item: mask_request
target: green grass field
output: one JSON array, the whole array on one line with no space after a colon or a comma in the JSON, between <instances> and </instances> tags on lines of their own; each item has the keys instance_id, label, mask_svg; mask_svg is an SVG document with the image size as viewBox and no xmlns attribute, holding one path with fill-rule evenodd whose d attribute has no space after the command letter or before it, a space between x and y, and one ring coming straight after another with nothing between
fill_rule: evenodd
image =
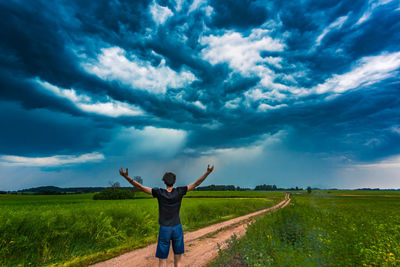
<instances>
[{"instance_id":1,"label":"green grass field","mask_svg":"<svg viewBox=\"0 0 400 267\"><path fill-rule=\"evenodd\" d=\"M84 265L109 258L156 241L158 229L158 215L157 200L150 198L128 200L98 201L92 200L93 193L72 195L41 196L33 195L0 195L0 266L21 266L70 265ZM253 196L252 192L189 192L188 196L182 201L181 218L184 230L194 230L221 221L274 205L283 198L284 192L256 192ZM269 199L264 197L274 197Z\"/></svg>"},{"instance_id":2,"label":"green grass field","mask_svg":"<svg viewBox=\"0 0 400 267\"><path fill-rule=\"evenodd\" d=\"M313 193L316 194L319 192L322 194L341 195L356 195L375 196L385 196L400 197L400 191L394 191L376 190L317 190Z\"/></svg>"},{"instance_id":3,"label":"green grass field","mask_svg":"<svg viewBox=\"0 0 400 267\"><path fill-rule=\"evenodd\" d=\"M400 192L358 191L315 191L310 195L305 194L292 196L292 202L288 207L258 220L249 227L246 236L239 240L232 238L228 249L220 252L218 259L208 266L400 266L400 198ZM360 196L345 196L347 195L362 195Z\"/></svg>"},{"instance_id":4,"label":"green grass field","mask_svg":"<svg viewBox=\"0 0 400 267\"><path fill-rule=\"evenodd\" d=\"M211 197L216 198L271 198L276 197L280 198L285 194L280 191L191 191L186 194L184 198L204 198L202 197L209 198ZM135 198L152 198L152 196L142 192L135 193Z\"/></svg>"}]
</instances>

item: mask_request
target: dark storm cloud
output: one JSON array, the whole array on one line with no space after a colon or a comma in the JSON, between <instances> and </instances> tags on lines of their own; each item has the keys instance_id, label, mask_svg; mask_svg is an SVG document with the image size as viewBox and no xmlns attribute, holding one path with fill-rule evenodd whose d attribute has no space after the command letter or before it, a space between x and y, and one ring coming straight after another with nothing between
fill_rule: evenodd
<instances>
[{"instance_id":1,"label":"dark storm cloud","mask_svg":"<svg viewBox=\"0 0 400 267\"><path fill-rule=\"evenodd\" d=\"M399 49L400 38L399 34L400 22L399 20L400 16L399 11L394 11L398 6L394 0L392 3L376 8L375 12L371 14L370 20L361 25L361 30L359 34L354 33L349 38L345 38L348 53L352 54L356 57L377 53L383 50L388 51L398 51Z\"/></svg>"},{"instance_id":2,"label":"dark storm cloud","mask_svg":"<svg viewBox=\"0 0 400 267\"><path fill-rule=\"evenodd\" d=\"M361 91L350 92L334 100L329 102L296 109L287 114L288 124L293 127L293 131L288 139L287 143L288 147L302 151L311 151L338 154L343 154L356 161L369 161L383 158L392 155L397 155L400 151L400 147L397 145L400 140L400 135L392 129L393 125L400 125L400 111L399 104L400 100L397 96L400 91L399 87L393 87L383 84L371 88Z\"/></svg>"},{"instance_id":3,"label":"dark storm cloud","mask_svg":"<svg viewBox=\"0 0 400 267\"><path fill-rule=\"evenodd\" d=\"M400 140L400 133L392 128L400 126L400 100L398 96L400 92L399 81L395 78L358 91L350 91L330 101L315 101L314 103L300 104L293 103L290 108L284 108L264 114L242 110L236 114L235 113L220 117L224 127L213 131L205 128L199 129L191 136L190 145L204 147L226 148L226 140L230 138L229 147L239 147L250 145L258 140L263 133L269 133L274 134L283 129L287 130L289 135L284 138L285 145L289 150L317 153L327 153L333 155L346 155L350 160L359 161L372 161L399 154L400 150L398 144Z\"/></svg>"},{"instance_id":4,"label":"dark storm cloud","mask_svg":"<svg viewBox=\"0 0 400 267\"><path fill-rule=\"evenodd\" d=\"M69 8L73 9L74 15L81 23L82 31L96 35L98 34L102 37L119 39L119 36L123 36L128 33L143 32L145 26L154 22L149 17L146 9L151 1L147 0L143 0L139 1L99 1L93 2L77 1L70 3ZM69 4L68 1L63 4Z\"/></svg>"},{"instance_id":5,"label":"dark storm cloud","mask_svg":"<svg viewBox=\"0 0 400 267\"><path fill-rule=\"evenodd\" d=\"M103 124L94 122L89 119L74 117L64 113L54 112L44 109L37 109L28 111L22 108L17 104L9 102L0 102L0 122L2 126L0 133L0 154L10 155L31 156L37 156L59 154L68 154L83 153L95 151L101 148L103 143L109 140L113 130L108 128Z\"/></svg>"},{"instance_id":6,"label":"dark storm cloud","mask_svg":"<svg viewBox=\"0 0 400 267\"><path fill-rule=\"evenodd\" d=\"M364 1L305 1L302 5L297 2L284 1L270 7L272 14L279 16L282 22L282 31L291 32L287 40L287 51L282 55L288 63L303 62L310 70L309 77L312 83L304 81L303 85L307 87L321 82L334 73L342 73L348 70L351 63L363 56L373 55L383 51L399 51L399 27L399 12L394 10L398 7L396 1L379 6L375 8L366 22L356 25L357 21L361 18L376 1L369 5ZM327 33L313 53L308 52L314 46L317 38L324 30L339 17L347 17L343 25L337 29L333 29ZM339 49L344 51L337 51Z\"/></svg>"},{"instance_id":7,"label":"dark storm cloud","mask_svg":"<svg viewBox=\"0 0 400 267\"><path fill-rule=\"evenodd\" d=\"M212 35L219 38L228 32L239 33L242 41L250 36L253 29L268 30L268 35L285 43L284 49L277 51L259 51L262 59L274 58L280 60L280 66L269 63L256 62L253 67L264 66L274 72L273 82L308 89L323 83L334 74L341 74L351 71L354 63L362 57L398 51L400 40L400 12L395 10L395 2L374 7L364 1L309 1L299 2L283 1L266 4L260 1L199 1L195 9L192 2L183 1L181 8L173 1L99 1L91 2L73 1L52 3L44 2L27 3L15 1L1 3L0 78L2 100L20 103L21 107L11 104L3 104L2 124L16 120L2 136L10 145L2 144L3 154L30 154L92 151L100 148L120 126L133 126L140 129L148 125L167 128L182 129L188 132L188 147L205 150L211 147L218 148L246 146L258 140L265 133L273 134L283 129L291 129L286 141L289 148L300 151L345 153L357 160L372 160L399 153L397 132L389 130L398 123L398 78L368 88L347 92L331 100L325 100L329 93L297 97L291 90L281 92L284 98L247 101L244 93L259 86L263 73L237 71L227 59L214 63L203 56L208 45L199 41L203 37ZM111 79L102 78L84 70L81 63L95 61L101 53L101 48L118 47L130 54L156 68L165 60L165 66L178 73L184 70L190 71L197 79L185 86L168 87L165 94L160 95ZM141 116L124 116L113 118L82 111L76 105L42 89L34 82L35 78L63 89L73 89L92 98L93 102L106 102L108 98L138 106L146 113ZM16 146L25 136L16 134L21 124L27 124L34 133L25 142L26 146ZM152 12L155 7L166 12L164 23L155 23ZM282 108L261 112L257 108L262 103L270 105L286 104ZM229 102L237 100L236 108L229 109L224 106ZM368 19L357 25L357 20L370 11ZM77 131L82 135L76 143L72 133ZM206 110L194 105L197 100L206 106ZM56 116L64 117L65 125L60 123ZM56 139L50 138L60 132L66 132ZM266 92L275 90L267 86L261 89ZM344 22L334 25L342 17ZM316 41L326 29L325 35Z\"/></svg>"},{"instance_id":8,"label":"dark storm cloud","mask_svg":"<svg viewBox=\"0 0 400 267\"><path fill-rule=\"evenodd\" d=\"M1 64L21 75L23 74L29 77L39 76L51 82L56 81L62 85L66 78L71 78L71 73L75 68L75 61L71 52L67 49L66 44L68 42L66 34L59 31L60 29L51 13L49 15L49 7L38 3L31 5L19 5L9 2L6 3L2 2L0 10L3 19L0 23L0 28L3 33L1 36L1 51L2 59L6 59Z\"/></svg>"},{"instance_id":9,"label":"dark storm cloud","mask_svg":"<svg viewBox=\"0 0 400 267\"><path fill-rule=\"evenodd\" d=\"M253 26L258 26L265 22L268 16L268 12L265 1L251 1L253 0L241 1L230 0L228 1L210 1L210 6L213 7L215 13L214 14L212 20L212 26L218 28L242 28L246 29Z\"/></svg>"},{"instance_id":10,"label":"dark storm cloud","mask_svg":"<svg viewBox=\"0 0 400 267\"><path fill-rule=\"evenodd\" d=\"M164 114L163 110L158 111L162 106L157 98L142 92L130 92L121 88L118 84L108 84L89 74L81 71L77 57L69 50L72 40L81 37L94 35L96 39L98 34L104 34L108 37L119 34L114 25L128 26L121 23L129 19L116 8L107 9L108 4L100 3L86 7L94 13L86 13L84 9L78 9L75 17L57 17L56 11L52 10L52 6L36 3L36 5L16 5L12 3L3 3L1 9L3 19L0 26L3 33L1 43L1 55L3 68L1 70L2 98L19 101L27 108L39 108L46 107L52 109L56 109L76 115L81 114L74 106L63 100L37 89L30 80L37 77L61 88L72 88L94 94L98 100L104 99L108 94L118 100L128 100L134 104L139 104L157 116ZM140 29L140 22L130 21L129 29ZM89 25L96 25L102 28L97 31L88 30ZM79 19L83 20L82 31L78 32ZM63 11L64 7L56 6L55 10ZM67 25L71 21L78 26ZM109 17L103 17L104 11ZM127 10L135 9L134 5ZM87 17L79 14L85 13ZM117 12L121 17L115 16ZM171 116L168 112L165 116ZM66 6L67 11L71 8ZM188 119L184 117L180 120Z\"/></svg>"},{"instance_id":11,"label":"dark storm cloud","mask_svg":"<svg viewBox=\"0 0 400 267\"><path fill-rule=\"evenodd\" d=\"M17 73L1 68L0 73L1 99L16 101L20 102L25 109L44 108L54 110L58 110L69 113L77 115L82 113L78 110L70 103L53 95L42 92L30 81L25 80L26 77L22 74Z\"/></svg>"}]
</instances>

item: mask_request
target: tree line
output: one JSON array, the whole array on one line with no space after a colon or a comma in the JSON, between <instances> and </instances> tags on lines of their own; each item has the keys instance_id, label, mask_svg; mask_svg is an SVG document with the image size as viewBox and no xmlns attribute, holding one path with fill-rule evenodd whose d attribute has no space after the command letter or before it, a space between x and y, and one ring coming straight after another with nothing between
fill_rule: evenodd
<instances>
[{"instance_id":1,"label":"tree line","mask_svg":"<svg viewBox=\"0 0 400 267\"><path fill-rule=\"evenodd\" d=\"M290 191L303 190L303 188L299 188L298 186L289 188L279 188L275 185L269 185L265 184L261 185L257 185L254 189L248 188L242 188L238 186L230 185L217 185L211 184L213 185L197 187L193 190L198 191L253 191L251 190L258 191L281 191L279 190L286 191Z\"/></svg>"},{"instance_id":2,"label":"tree line","mask_svg":"<svg viewBox=\"0 0 400 267\"><path fill-rule=\"evenodd\" d=\"M48 195L69 194L92 193L102 192L106 189L110 188L115 189L124 189L130 191L134 194L137 190L133 187L121 187L119 182L115 182L109 181L109 187L88 187L66 188L61 188L54 186L44 186L33 188L26 189L15 191L0 191L0 194L27 194ZM303 190L303 188L299 188L298 186L289 188L279 188L275 185L270 185L266 184L258 185L253 188L243 187L232 185L216 185L212 184L207 186L201 186L194 189L196 191L262 191L290 191ZM141 176L134 176L134 180L140 183L143 183L143 180ZM307 191L311 192L310 186ZM109 192L115 192L114 190Z\"/></svg>"}]
</instances>

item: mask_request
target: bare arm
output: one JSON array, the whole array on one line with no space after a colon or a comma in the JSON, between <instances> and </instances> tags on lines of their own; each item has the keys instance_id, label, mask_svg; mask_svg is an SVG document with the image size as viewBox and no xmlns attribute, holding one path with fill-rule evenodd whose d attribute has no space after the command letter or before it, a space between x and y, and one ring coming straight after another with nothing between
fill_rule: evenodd
<instances>
[{"instance_id":1,"label":"bare arm","mask_svg":"<svg viewBox=\"0 0 400 267\"><path fill-rule=\"evenodd\" d=\"M214 166L213 166L210 168L208 164L207 170L197 181L189 185L188 184L188 189L186 190L190 191L192 190L196 187L200 185L213 170L214 168Z\"/></svg>"},{"instance_id":2,"label":"bare arm","mask_svg":"<svg viewBox=\"0 0 400 267\"><path fill-rule=\"evenodd\" d=\"M122 168L119 171L120 175L122 176L130 183L139 190L144 192L148 194L152 194L152 189L148 187L142 185L136 181L132 179L128 176L128 168L127 168L125 173Z\"/></svg>"}]
</instances>

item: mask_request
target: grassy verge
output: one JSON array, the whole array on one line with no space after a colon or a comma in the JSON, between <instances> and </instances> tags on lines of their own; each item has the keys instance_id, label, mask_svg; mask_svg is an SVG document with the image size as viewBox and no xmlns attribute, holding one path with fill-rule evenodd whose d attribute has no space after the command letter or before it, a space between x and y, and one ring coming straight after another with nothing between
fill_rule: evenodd
<instances>
[{"instance_id":1,"label":"grassy verge","mask_svg":"<svg viewBox=\"0 0 400 267\"><path fill-rule=\"evenodd\" d=\"M249 227L246 236L239 240L233 237L227 250L221 251L219 257L208 266L400 266L400 203L396 198L378 197L341 197L335 196L331 197L327 194L318 194L314 196L295 196L289 206L277 212L258 220Z\"/></svg>"}]
</instances>

